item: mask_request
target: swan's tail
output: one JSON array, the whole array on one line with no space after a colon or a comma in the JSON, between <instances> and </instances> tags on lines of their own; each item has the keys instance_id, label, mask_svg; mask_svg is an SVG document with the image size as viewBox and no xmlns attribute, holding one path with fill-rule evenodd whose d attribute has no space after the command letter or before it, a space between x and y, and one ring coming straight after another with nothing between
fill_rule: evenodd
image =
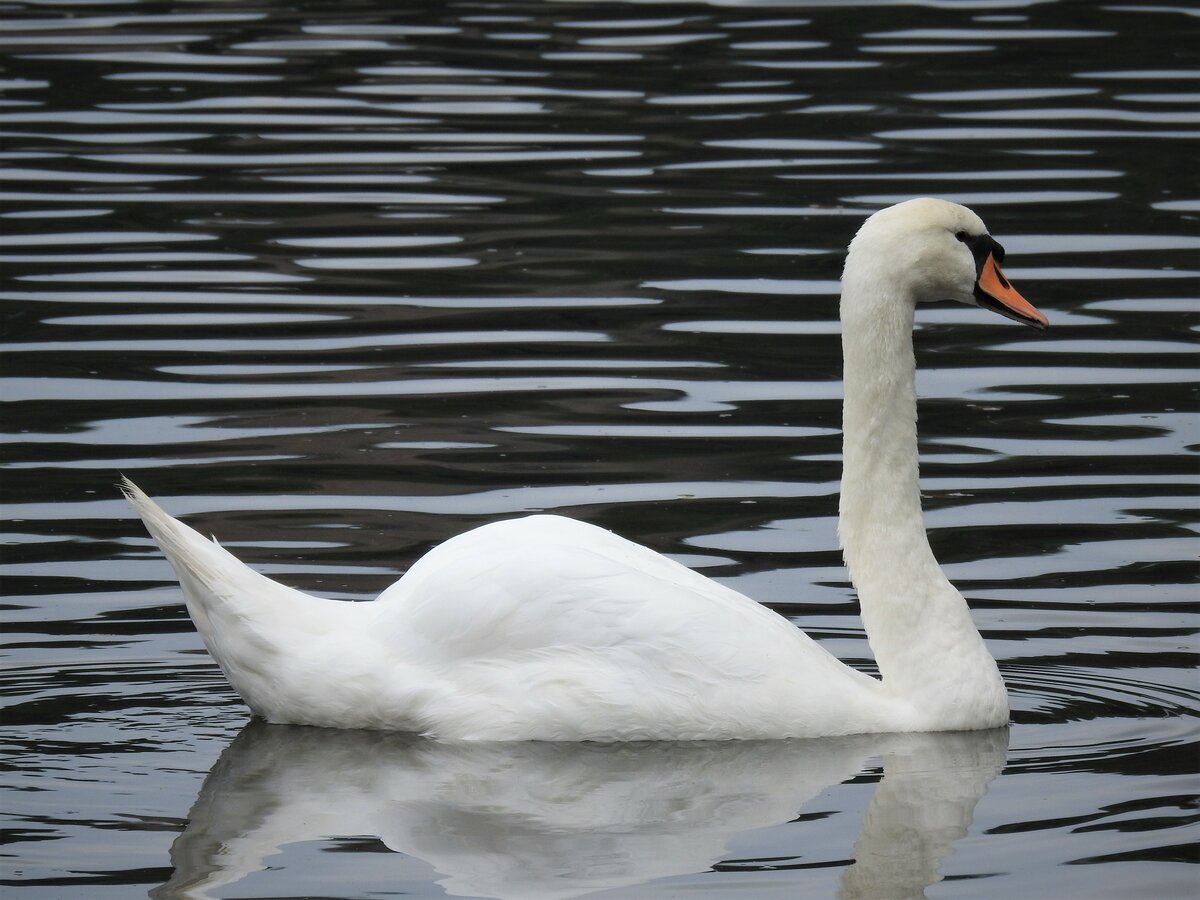
<instances>
[{"instance_id":1,"label":"swan's tail","mask_svg":"<svg viewBox=\"0 0 1200 900\"><path fill-rule=\"evenodd\" d=\"M217 544L169 515L127 478L119 486L170 563L179 580L189 612L208 649L234 687L256 712L261 710L255 700L256 684L276 667L301 621L310 629L320 626L334 601L322 600L284 586L254 571Z\"/></svg>"}]
</instances>

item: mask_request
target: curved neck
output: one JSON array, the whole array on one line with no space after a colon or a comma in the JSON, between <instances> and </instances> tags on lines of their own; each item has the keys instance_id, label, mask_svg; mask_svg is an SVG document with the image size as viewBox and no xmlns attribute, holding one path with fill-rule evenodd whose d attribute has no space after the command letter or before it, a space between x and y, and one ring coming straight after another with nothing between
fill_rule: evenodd
<instances>
[{"instance_id":1,"label":"curved neck","mask_svg":"<svg viewBox=\"0 0 1200 900\"><path fill-rule=\"evenodd\" d=\"M863 596L865 618L869 603L885 588L896 585L896 575L931 577L931 570L941 575L927 541L921 513L916 422L915 362L911 337L915 303L896 294L889 284L855 277L848 269L843 289L841 316L844 365L843 446L843 476L841 486L839 533L851 578Z\"/></svg>"},{"instance_id":2,"label":"curved neck","mask_svg":"<svg viewBox=\"0 0 1200 900\"><path fill-rule=\"evenodd\" d=\"M855 266L852 256L844 277L841 309L844 359L843 468L840 504L839 535L852 582L858 591L863 619L885 688L927 713L936 728L986 727L961 721L962 715L989 716L987 725L1006 722L1007 703L996 666L973 624L965 601L944 577L928 543L921 510L917 447L915 373L912 332L915 301L899 292L892 281Z\"/></svg>"}]
</instances>

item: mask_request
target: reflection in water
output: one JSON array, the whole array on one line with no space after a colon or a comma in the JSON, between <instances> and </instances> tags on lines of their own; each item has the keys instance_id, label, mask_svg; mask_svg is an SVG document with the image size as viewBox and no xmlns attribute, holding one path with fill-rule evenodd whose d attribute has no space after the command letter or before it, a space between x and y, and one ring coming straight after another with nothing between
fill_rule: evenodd
<instances>
[{"instance_id":1,"label":"reflection in water","mask_svg":"<svg viewBox=\"0 0 1200 900\"><path fill-rule=\"evenodd\" d=\"M801 806L824 789L856 775L871 757L882 755L884 778L875 790L854 849L855 862L843 872L840 898L910 898L938 879L938 865L969 826L975 805L1004 764L1009 731L863 736L805 741L621 744L444 744L403 735L268 725L254 720L234 740L211 771L190 813L188 827L171 848L172 879L151 893L154 898L198 898L266 867L265 859L294 841L374 834L389 848L427 861L441 876L438 881L450 895L542 900L570 897L674 875L704 871L720 860L734 834L793 821Z\"/></svg>"}]
</instances>

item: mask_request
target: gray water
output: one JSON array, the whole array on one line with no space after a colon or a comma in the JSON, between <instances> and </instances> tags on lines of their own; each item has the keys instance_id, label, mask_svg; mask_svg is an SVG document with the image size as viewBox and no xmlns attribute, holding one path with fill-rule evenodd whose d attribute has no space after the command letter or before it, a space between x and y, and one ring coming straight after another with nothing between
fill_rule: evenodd
<instances>
[{"instance_id":1,"label":"gray water","mask_svg":"<svg viewBox=\"0 0 1200 900\"><path fill-rule=\"evenodd\" d=\"M1196 333L1200 323L1200 11L1183 3L960 2L448 3L12 0L0 18L4 352L6 784L3 884L12 898L237 897L573 897L1176 898L1197 892ZM262 571L293 586L348 601L369 600L436 542L485 521L546 509L600 524L680 560L782 612L854 666L873 665L835 544L841 381L835 298L843 249L864 216L887 203L927 193L971 204L1007 249L1006 272L1052 323L1046 336L977 309L937 306L919 311L922 474L931 544L965 596L1010 688L1014 724L1001 732L720 745L444 746L407 737L267 726L250 718L200 645L170 571L112 486L121 472Z\"/></svg>"}]
</instances>

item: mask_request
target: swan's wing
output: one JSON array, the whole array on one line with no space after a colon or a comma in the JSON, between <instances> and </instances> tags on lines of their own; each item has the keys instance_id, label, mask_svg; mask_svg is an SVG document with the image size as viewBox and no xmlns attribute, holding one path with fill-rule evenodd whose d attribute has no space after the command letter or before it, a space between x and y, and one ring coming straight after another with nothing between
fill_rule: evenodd
<instances>
[{"instance_id":1,"label":"swan's wing","mask_svg":"<svg viewBox=\"0 0 1200 900\"><path fill-rule=\"evenodd\" d=\"M380 619L392 638L450 662L565 647L599 649L643 642L647 649L681 649L722 659L750 628L759 641L780 639L790 646L813 642L782 618L744 596L668 558L594 526L557 516L535 516L488 525L459 536L432 550L377 601ZM743 659L748 676L763 670L763 660Z\"/></svg>"},{"instance_id":2,"label":"swan's wing","mask_svg":"<svg viewBox=\"0 0 1200 900\"><path fill-rule=\"evenodd\" d=\"M539 516L486 526L458 537L432 551L378 601L376 634L406 663L432 675L437 684L430 730L444 736L485 738L692 737L767 736L789 721L802 728L805 715L797 705L828 710L848 694L872 689L878 683L847 668L785 619L749 599L665 557L595 527L559 517Z\"/></svg>"}]
</instances>

